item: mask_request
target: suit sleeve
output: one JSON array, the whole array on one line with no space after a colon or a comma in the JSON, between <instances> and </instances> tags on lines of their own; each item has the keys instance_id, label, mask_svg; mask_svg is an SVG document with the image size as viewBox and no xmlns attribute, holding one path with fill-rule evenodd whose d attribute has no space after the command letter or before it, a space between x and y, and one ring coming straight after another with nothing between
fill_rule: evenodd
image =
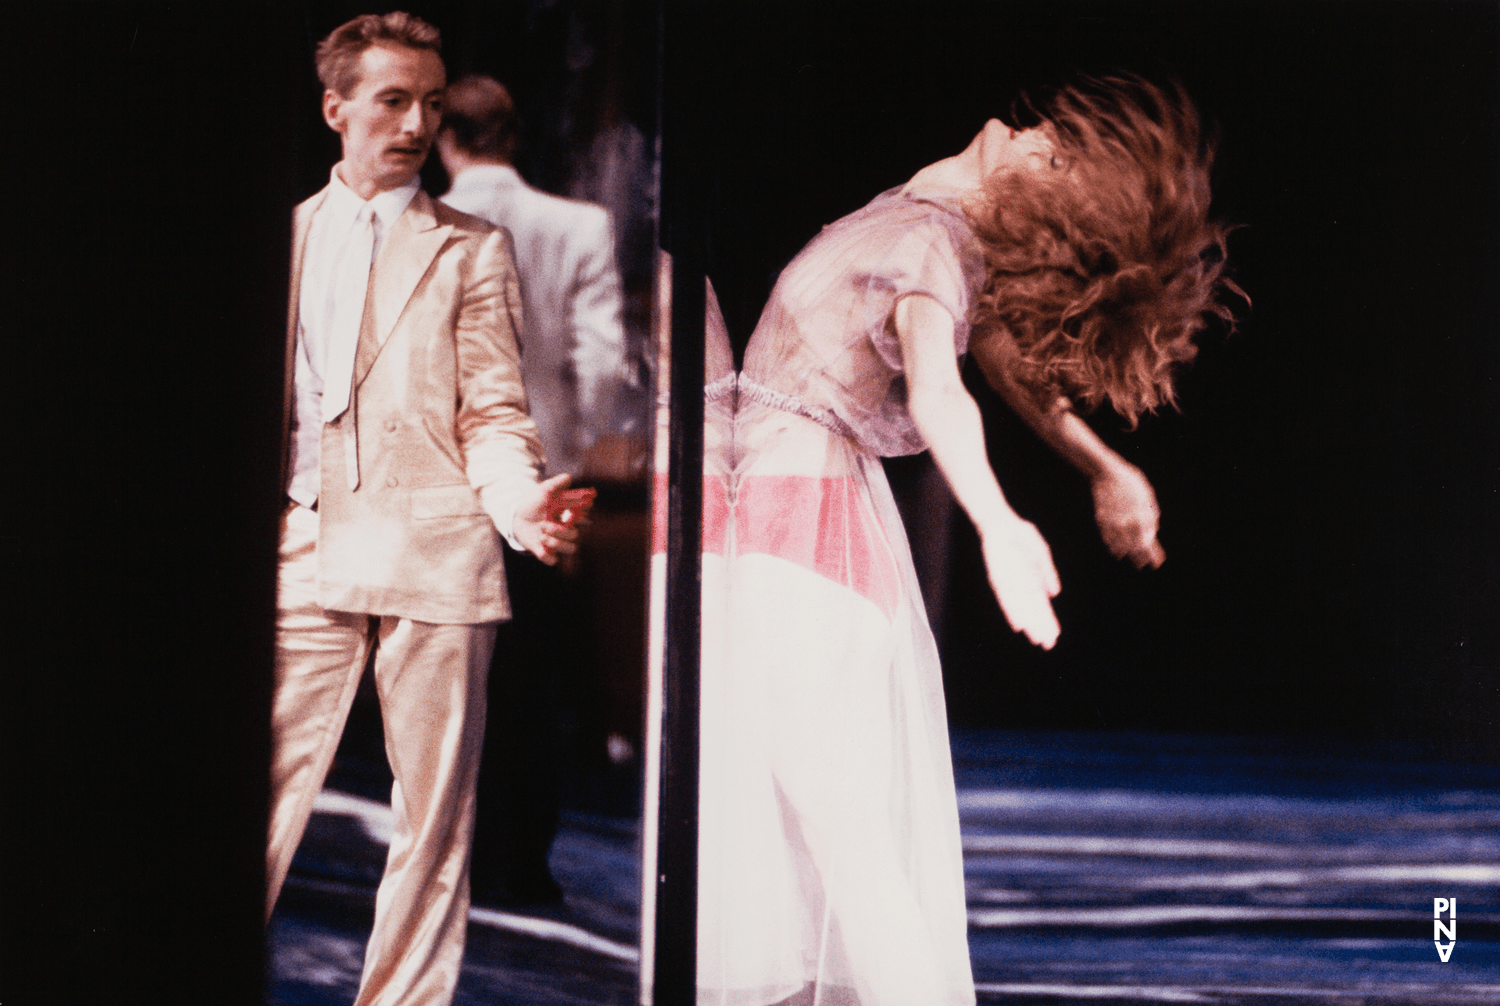
<instances>
[{"instance_id":1,"label":"suit sleeve","mask_svg":"<svg viewBox=\"0 0 1500 1006\"><path fill-rule=\"evenodd\" d=\"M586 450L601 433L608 431L616 386L626 378L625 341L622 324L622 294L608 214L601 208L591 206L581 218L575 233L580 250L570 302L573 343L571 363L577 380L578 414L586 425L579 440Z\"/></svg>"},{"instance_id":2,"label":"suit sleeve","mask_svg":"<svg viewBox=\"0 0 1500 1006\"><path fill-rule=\"evenodd\" d=\"M536 483L545 459L534 422L527 413L517 336L522 321L519 285L507 234L498 230L483 234L459 308L455 326L458 396L455 424L469 482L479 492L484 508L508 542L519 551L522 547L512 533L512 522L521 493Z\"/></svg>"}]
</instances>

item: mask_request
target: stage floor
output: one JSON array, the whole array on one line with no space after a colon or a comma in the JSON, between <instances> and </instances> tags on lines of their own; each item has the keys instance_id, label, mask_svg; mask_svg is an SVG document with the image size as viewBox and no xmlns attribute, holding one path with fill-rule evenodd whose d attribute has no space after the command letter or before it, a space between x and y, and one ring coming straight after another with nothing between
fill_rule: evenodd
<instances>
[{"instance_id":1,"label":"stage floor","mask_svg":"<svg viewBox=\"0 0 1500 1006\"><path fill-rule=\"evenodd\" d=\"M958 731L953 739L964 838L972 956L979 1003L1433 1004L1500 1003L1500 769L1428 761L1413 749L1331 741ZM552 867L567 894L566 908L541 914L474 908L458 1004L512 1006L636 1003L638 882L636 821L570 814L553 848ZM271 1003L277 1006L330 1006L352 1002L389 828L389 809L372 800L330 790L324 793L271 928L268 948ZM1458 938L1444 963L1433 939L1433 899L1457 899Z\"/></svg>"}]
</instances>

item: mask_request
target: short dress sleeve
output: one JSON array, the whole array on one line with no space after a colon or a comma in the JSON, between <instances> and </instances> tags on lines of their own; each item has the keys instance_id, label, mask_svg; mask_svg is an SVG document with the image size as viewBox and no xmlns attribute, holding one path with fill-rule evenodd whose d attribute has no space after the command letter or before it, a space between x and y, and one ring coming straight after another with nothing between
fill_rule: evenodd
<instances>
[{"instance_id":1,"label":"short dress sleeve","mask_svg":"<svg viewBox=\"0 0 1500 1006\"><path fill-rule=\"evenodd\" d=\"M903 228L891 234L887 252L865 279L867 315L863 323L864 333L884 363L896 372L904 372L900 342L888 318L900 298L915 294L926 295L944 307L954 320L955 356L966 354L970 330L968 319L976 263L970 247L973 243L966 228L955 234L956 222L948 213L935 207L929 218L916 226Z\"/></svg>"},{"instance_id":2,"label":"short dress sleeve","mask_svg":"<svg viewBox=\"0 0 1500 1006\"><path fill-rule=\"evenodd\" d=\"M970 305L983 280L983 254L967 219L957 207L891 190L860 210L826 227L783 271L747 349L737 395L810 417L835 433L856 439L866 451L886 457L910 454L926 449L907 408L904 362L898 337L888 321L898 299L918 293L932 298L949 311L954 320L955 356L968 351Z\"/></svg>"}]
</instances>

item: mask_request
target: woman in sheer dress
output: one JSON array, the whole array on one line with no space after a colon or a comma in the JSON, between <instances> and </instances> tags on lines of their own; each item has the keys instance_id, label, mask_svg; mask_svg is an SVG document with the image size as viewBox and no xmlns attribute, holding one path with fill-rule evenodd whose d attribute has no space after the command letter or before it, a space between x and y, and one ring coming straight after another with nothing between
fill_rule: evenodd
<instances>
[{"instance_id":1,"label":"woman in sheer dress","mask_svg":"<svg viewBox=\"0 0 1500 1006\"><path fill-rule=\"evenodd\" d=\"M939 666L903 530L878 458L928 450L979 533L990 583L1012 628L1049 649L1060 632L1049 601L1060 589L1047 546L1035 527L1011 510L987 462L979 411L960 381L958 360L968 351L1009 406L1090 481L1100 530L1110 551L1142 567L1161 564L1155 495L1143 474L1102 443L1073 410L1107 403L1129 420L1173 401L1172 378L1209 316L1229 317L1220 302L1226 228L1208 219L1210 151L1187 96L1130 78L1067 88L1032 106L1042 123L1022 131L991 119L961 154L938 162L822 231L782 272L747 349L742 372L709 381L705 516L698 974L699 1006L943 1006L973 1003L961 847Z\"/></svg>"}]
</instances>

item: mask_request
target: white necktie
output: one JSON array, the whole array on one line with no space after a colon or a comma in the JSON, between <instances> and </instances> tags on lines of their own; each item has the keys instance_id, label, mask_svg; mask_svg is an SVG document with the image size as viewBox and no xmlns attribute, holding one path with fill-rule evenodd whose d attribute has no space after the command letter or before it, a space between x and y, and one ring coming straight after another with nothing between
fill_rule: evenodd
<instances>
[{"instance_id":1,"label":"white necktie","mask_svg":"<svg viewBox=\"0 0 1500 1006\"><path fill-rule=\"evenodd\" d=\"M367 203L360 210L334 277L334 307L325 363L324 387L321 402L323 422L332 422L348 409L358 340L361 328L374 250L374 219L372 207Z\"/></svg>"}]
</instances>

